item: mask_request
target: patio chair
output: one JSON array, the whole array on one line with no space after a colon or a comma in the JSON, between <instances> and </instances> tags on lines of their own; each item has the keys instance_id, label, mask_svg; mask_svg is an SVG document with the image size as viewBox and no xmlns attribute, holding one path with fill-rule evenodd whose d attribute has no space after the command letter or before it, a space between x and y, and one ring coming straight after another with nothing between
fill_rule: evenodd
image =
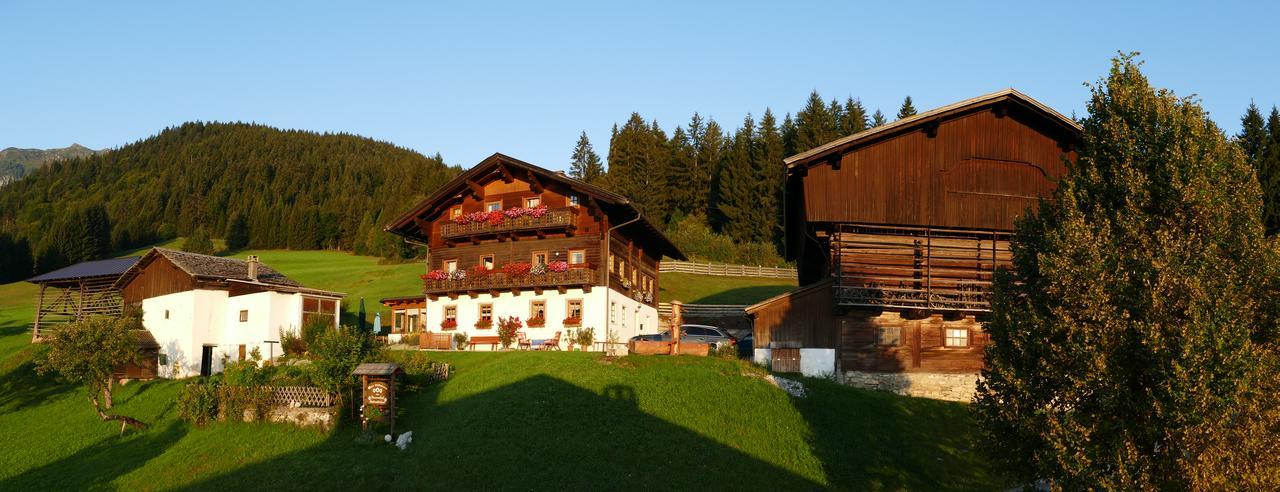
<instances>
[{"instance_id":1,"label":"patio chair","mask_svg":"<svg viewBox=\"0 0 1280 492\"><path fill-rule=\"evenodd\" d=\"M559 351L560 349L559 345L561 334L558 330L553 337L549 339L540 340L537 349L540 350L554 350Z\"/></svg>"},{"instance_id":2,"label":"patio chair","mask_svg":"<svg viewBox=\"0 0 1280 492\"><path fill-rule=\"evenodd\" d=\"M525 332L521 331L517 331L517 348L521 350L528 349L532 349L532 343Z\"/></svg>"}]
</instances>

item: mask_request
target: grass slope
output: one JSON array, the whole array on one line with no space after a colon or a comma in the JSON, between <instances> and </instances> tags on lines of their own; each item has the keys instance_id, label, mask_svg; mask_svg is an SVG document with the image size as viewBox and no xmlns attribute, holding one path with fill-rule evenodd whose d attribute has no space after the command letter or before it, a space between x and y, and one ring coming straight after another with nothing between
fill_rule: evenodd
<instances>
[{"instance_id":1,"label":"grass slope","mask_svg":"<svg viewBox=\"0 0 1280 492\"><path fill-rule=\"evenodd\" d=\"M768 278L712 276L681 273L662 273L660 279L659 299L664 302L680 300L686 303L709 304L751 304L794 289L798 286L795 280Z\"/></svg>"}]
</instances>

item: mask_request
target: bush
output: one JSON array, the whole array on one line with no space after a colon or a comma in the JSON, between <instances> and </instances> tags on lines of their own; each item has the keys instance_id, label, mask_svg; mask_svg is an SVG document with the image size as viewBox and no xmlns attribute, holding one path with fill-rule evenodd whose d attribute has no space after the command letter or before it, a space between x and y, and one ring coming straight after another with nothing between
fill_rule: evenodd
<instances>
[{"instance_id":1,"label":"bush","mask_svg":"<svg viewBox=\"0 0 1280 492\"><path fill-rule=\"evenodd\" d=\"M713 354L715 357L729 359L738 359L739 357L738 347L735 344L727 343L722 343L717 346Z\"/></svg>"},{"instance_id":2,"label":"bush","mask_svg":"<svg viewBox=\"0 0 1280 492\"><path fill-rule=\"evenodd\" d=\"M503 317L499 319L499 325L498 334L500 343L504 349L509 348L516 340L518 336L518 330L524 326L519 317Z\"/></svg>"},{"instance_id":3,"label":"bush","mask_svg":"<svg viewBox=\"0 0 1280 492\"><path fill-rule=\"evenodd\" d=\"M727 235L714 233L703 216L695 214L672 222L668 227L668 236L672 242L691 258L706 261L735 264L774 266L784 265L785 261L777 254L777 249L773 244L760 242L750 243L738 243Z\"/></svg>"},{"instance_id":4,"label":"bush","mask_svg":"<svg viewBox=\"0 0 1280 492\"><path fill-rule=\"evenodd\" d=\"M333 322L332 318L325 316L315 316L304 321L301 334L305 347L309 350L320 336L329 331L333 330Z\"/></svg>"},{"instance_id":5,"label":"bush","mask_svg":"<svg viewBox=\"0 0 1280 492\"><path fill-rule=\"evenodd\" d=\"M419 345L420 341L420 334L415 333L413 334L407 334L402 336L399 343L415 346Z\"/></svg>"},{"instance_id":6,"label":"bush","mask_svg":"<svg viewBox=\"0 0 1280 492\"><path fill-rule=\"evenodd\" d=\"M176 404L179 418L196 425L202 425L217 418L219 402L217 385L211 381L198 381L186 385L180 394Z\"/></svg>"},{"instance_id":7,"label":"bush","mask_svg":"<svg viewBox=\"0 0 1280 492\"><path fill-rule=\"evenodd\" d=\"M351 327L344 327L323 332L311 347L310 352L313 362L311 366L312 379L316 385L332 393L337 393L353 384L355 380L351 373L358 364L370 358L377 358L379 353L373 334Z\"/></svg>"},{"instance_id":8,"label":"bush","mask_svg":"<svg viewBox=\"0 0 1280 492\"><path fill-rule=\"evenodd\" d=\"M282 330L280 335L281 339L281 347L286 355L293 357L302 357L307 352L307 345L304 339L294 330Z\"/></svg>"},{"instance_id":9,"label":"bush","mask_svg":"<svg viewBox=\"0 0 1280 492\"><path fill-rule=\"evenodd\" d=\"M465 333L458 332L454 334L453 339L458 350L465 350L469 343L469 336Z\"/></svg>"}]
</instances>

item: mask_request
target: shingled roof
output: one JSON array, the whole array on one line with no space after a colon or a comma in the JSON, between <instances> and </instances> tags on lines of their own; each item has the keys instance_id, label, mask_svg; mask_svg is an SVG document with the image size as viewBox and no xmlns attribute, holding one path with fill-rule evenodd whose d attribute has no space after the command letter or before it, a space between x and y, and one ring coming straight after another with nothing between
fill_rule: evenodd
<instances>
[{"instance_id":1,"label":"shingled roof","mask_svg":"<svg viewBox=\"0 0 1280 492\"><path fill-rule=\"evenodd\" d=\"M342 293L307 288L290 278L264 264L259 263L257 279L250 278L248 271L248 262L244 260L199 254L157 247L146 254L121 276L115 284L117 288L123 288L149 264L159 257L163 257L181 270L195 278L200 280L237 282L255 284L293 292L303 292L342 297Z\"/></svg>"},{"instance_id":2,"label":"shingled roof","mask_svg":"<svg viewBox=\"0 0 1280 492\"><path fill-rule=\"evenodd\" d=\"M139 257L130 257L82 262L30 278L26 282L37 283L50 283L96 277L102 277L117 276L122 274L138 261Z\"/></svg>"}]
</instances>

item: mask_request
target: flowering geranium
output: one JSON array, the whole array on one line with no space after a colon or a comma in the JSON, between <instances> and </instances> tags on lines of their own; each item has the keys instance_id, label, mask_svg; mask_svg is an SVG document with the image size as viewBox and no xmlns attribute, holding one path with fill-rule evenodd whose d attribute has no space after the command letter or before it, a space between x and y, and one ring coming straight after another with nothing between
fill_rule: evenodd
<instances>
[{"instance_id":1,"label":"flowering geranium","mask_svg":"<svg viewBox=\"0 0 1280 492\"><path fill-rule=\"evenodd\" d=\"M484 265L481 264L473 266L467 270L469 278L482 278L492 273L492 271Z\"/></svg>"},{"instance_id":2,"label":"flowering geranium","mask_svg":"<svg viewBox=\"0 0 1280 492\"><path fill-rule=\"evenodd\" d=\"M448 273L449 280L459 281L467 279L467 271L459 269Z\"/></svg>"},{"instance_id":3,"label":"flowering geranium","mask_svg":"<svg viewBox=\"0 0 1280 492\"><path fill-rule=\"evenodd\" d=\"M538 276L543 275L547 272L547 265L544 263L538 263L530 266L529 274Z\"/></svg>"},{"instance_id":4,"label":"flowering geranium","mask_svg":"<svg viewBox=\"0 0 1280 492\"><path fill-rule=\"evenodd\" d=\"M425 279L438 281L443 280L448 280L450 276L449 273L442 270L433 270L424 276Z\"/></svg>"},{"instance_id":5,"label":"flowering geranium","mask_svg":"<svg viewBox=\"0 0 1280 492\"><path fill-rule=\"evenodd\" d=\"M480 329L487 329L492 327L492 320L484 319L480 319L474 324L475 328Z\"/></svg>"},{"instance_id":6,"label":"flowering geranium","mask_svg":"<svg viewBox=\"0 0 1280 492\"><path fill-rule=\"evenodd\" d=\"M580 317L570 316L572 317L567 317L562 321L563 325L568 326L580 326L582 321Z\"/></svg>"},{"instance_id":7,"label":"flowering geranium","mask_svg":"<svg viewBox=\"0 0 1280 492\"><path fill-rule=\"evenodd\" d=\"M544 317L536 317L526 320L526 325L532 328L537 327L541 327L545 326L545 321L546 321Z\"/></svg>"},{"instance_id":8,"label":"flowering geranium","mask_svg":"<svg viewBox=\"0 0 1280 492\"><path fill-rule=\"evenodd\" d=\"M442 330L451 330L455 329L458 325L456 319L447 319L441 322L441 326Z\"/></svg>"},{"instance_id":9,"label":"flowering geranium","mask_svg":"<svg viewBox=\"0 0 1280 492\"><path fill-rule=\"evenodd\" d=\"M548 211L548 207L544 205L530 209L526 209L526 215L534 218L538 218L544 216Z\"/></svg>"},{"instance_id":10,"label":"flowering geranium","mask_svg":"<svg viewBox=\"0 0 1280 492\"><path fill-rule=\"evenodd\" d=\"M522 277L528 275L532 267L530 263L520 262L508 263L502 267L502 271L509 277Z\"/></svg>"},{"instance_id":11,"label":"flowering geranium","mask_svg":"<svg viewBox=\"0 0 1280 492\"><path fill-rule=\"evenodd\" d=\"M503 210L504 215L508 218L514 219L522 216L526 214L526 209L518 207L510 208Z\"/></svg>"},{"instance_id":12,"label":"flowering geranium","mask_svg":"<svg viewBox=\"0 0 1280 492\"><path fill-rule=\"evenodd\" d=\"M565 272L569 270L569 264L564 261L552 261L546 265L546 270L553 272Z\"/></svg>"},{"instance_id":13,"label":"flowering geranium","mask_svg":"<svg viewBox=\"0 0 1280 492\"><path fill-rule=\"evenodd\" d=\"M493 211L488 213L486 219L490 226L494 226L502 224L505 220L505 215L500 211Z\"/></svg>"}]
</instances>

